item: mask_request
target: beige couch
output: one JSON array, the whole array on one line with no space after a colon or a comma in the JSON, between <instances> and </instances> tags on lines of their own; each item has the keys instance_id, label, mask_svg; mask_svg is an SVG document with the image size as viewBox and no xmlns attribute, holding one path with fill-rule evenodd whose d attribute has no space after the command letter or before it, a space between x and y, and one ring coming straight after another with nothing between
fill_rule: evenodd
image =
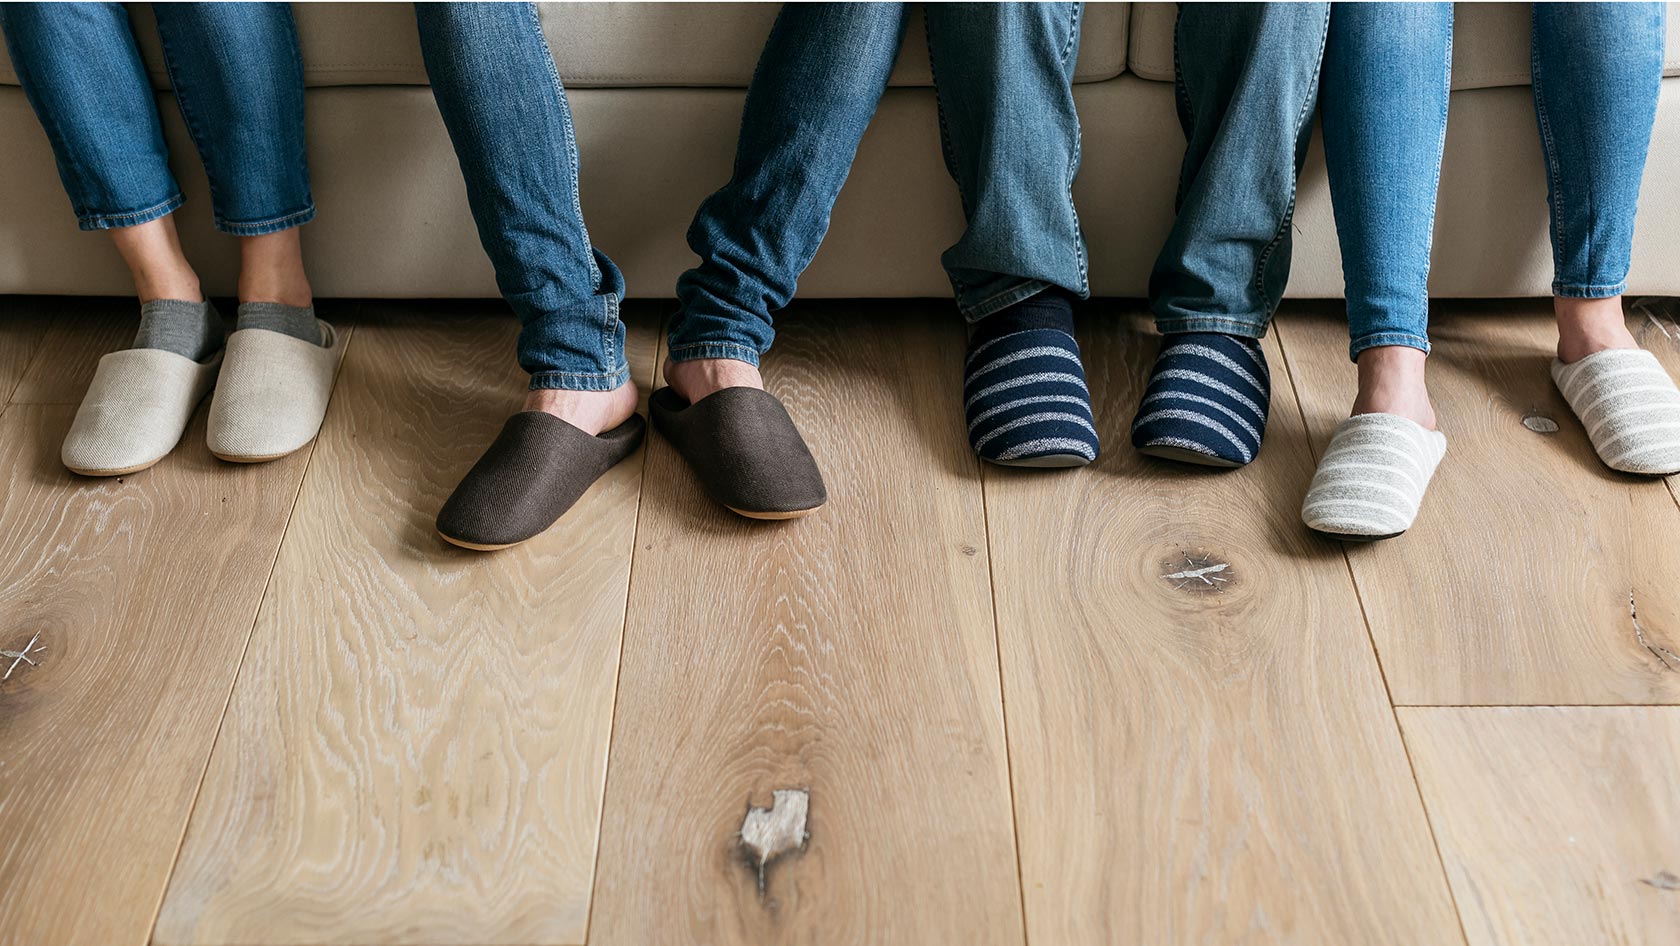
<instances>
[{"instance_id":1,"label":"beige couch","mask_svg":"<svg viewBox=\"0 0 1680 946\"><path fill-rule=\"evenodd\" d=\"M582 160L582 197L592 237L624 269L633 297L671 296L676 276L694 261L683 238L696 204L728 176L745 86L776 11L771 4L556 4L544 5L545 27L573 105ZM315 290L323 296L494 296L495 286L466 207L463 185L421 66L411 11L405 4L297 4L307 83L308 132L318 219L305 230ZM1551 279L1541 162L1528 81L1527 4L1460 4L1458 15L1454 88L1435 249L1434 292L1444 296L1544 295ZM1083 123L1084 159L1075 194L1090 248L1092 289L1099 295L1142 296L1151 261L1167 230L1183 139L1173 112L1171 4L1091 4L1087 10L1075 92ZM941 160L924 39L918 24L907 37L893 83L864 142L823 249L799 286L806 296L943 296L950 290L936 259L961 231L960 207ZM57 180L47 142L0 52L0 293L127 293L127 276L103 235L78 232ZM1680 4L1671 4L1665 78L1645 183L1631 282L1634 293L1680 294ZM132 4L187 203L177 216L190 252L215 293L234 286L234 245L211 231L206 181L169 96L148 6ZM1320 153L1316 147L1301 187L1292 296L1337 297L1343 285Z\"/></svg>"}]
</instances>

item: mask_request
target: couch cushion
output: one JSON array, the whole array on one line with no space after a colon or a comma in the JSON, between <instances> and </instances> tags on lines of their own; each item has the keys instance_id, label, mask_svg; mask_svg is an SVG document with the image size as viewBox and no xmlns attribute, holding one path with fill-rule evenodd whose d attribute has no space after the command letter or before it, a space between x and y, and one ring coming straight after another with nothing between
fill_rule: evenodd
<instances>
[{"instance_id":1,"label":"couch cushion","mask_svg":"<svg viewBox=\"0 0 1680 946\"><path fill-rule=\"evenodd\" d=\"M574 87L676 86L746 88L780 5L763 3L596 3L541 3L545 32L565 84ZM411 7L396 3L300 3L293 6L305 65L306 83L312 86L426 84ZM1125 66L1128 13L1125 4L1092 4L1087 9L1075 81L1098 81L1118 76ZM892 82L896 86L931 86L924 24L919 11L914 11ZM150 4L127 4L155 89L169 88ZM0 48L0 84L18 84L8 57Z\"/></svg>"},{"instance_id":2,"label":"couch cushion","mask_svg":"<svg viewBox=\"0 0 1680 946\"><path fill-rule=\"evenodd\" d=\"M1453 89L1466 89L1529 85L1529 41L1530 3L1460 3L1455 5L1453 68ZM1163 81L1174 80L1173 36L1177 5L1167 3L1135 3L1132 10L1128 70L1145 78ZM1668 3L1668 31L1664 76L1680 76L1680 3Z\"/></svg>"}]
</instances>

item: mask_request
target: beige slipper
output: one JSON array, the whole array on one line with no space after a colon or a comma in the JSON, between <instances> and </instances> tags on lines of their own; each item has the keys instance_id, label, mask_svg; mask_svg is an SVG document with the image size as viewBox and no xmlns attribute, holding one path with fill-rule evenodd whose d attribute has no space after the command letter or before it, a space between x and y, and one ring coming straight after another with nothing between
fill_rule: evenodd
<instances>
[{"instance_id":1,"label":"beige slipper","mask_svg":"<svg viewBox=\"0 0 1680 946\"><path fill-rule=\"evenodd\" d=\"M223 357L221 351L203 364L173 352L148 347L111 352L102 358L61 449L61 461L72 471L87 476L112 476L133 473L151 466L168 454L180 440L196 408L215 385Z\"/></svg>"},{"instance_id":2,"label":"beige slipper","mask_svg":"<svg viewBox=\"0 0 1680 946\"><path fill-rule=\"evenodd\" d=\"M307 445L318 433L326 411L342 349L340 336L328 322L318 321L324 343L319 345L270 330L253 328L237 330L228 337L225 364L209 414L207 440L211 452L221 459L236 462L262 462L286 456Z\"/></svg>"}]
</instances>

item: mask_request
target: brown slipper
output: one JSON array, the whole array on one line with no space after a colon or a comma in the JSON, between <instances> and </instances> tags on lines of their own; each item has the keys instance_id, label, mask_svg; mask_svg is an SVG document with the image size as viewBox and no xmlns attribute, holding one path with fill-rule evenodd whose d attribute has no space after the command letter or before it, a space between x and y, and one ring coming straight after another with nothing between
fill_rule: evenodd
<instances>
[{"instance_id":1,"label":"brown slipper","mask_svg":"<svg viewBox=\"0 0 1680 946\"><path fill-rule=\"evenodd\" d=\"M653 423L691 465L709 496L738 514L756 519L789 519L806 515L827 502L827 495L819 469L786 409L772 394L752 387L724 388L690 405L668 386L655 391L649 403Z\"/></svg>"},{"instance_id":2,"label":"brown slipper","mask_svg":"<svg viewBox=\"0 0 1680 946\"><path fill-rule=\"evenodd\" d=\"M437 530L447 542L473 550L495 550L515 545L541 534L567 512L597 478L636 450L645 435L646 423L637 413L618 426L595 437L549 413L525 410L511 416L494 442L463 479L437 516Z\"/></svg>"}]
</instances>

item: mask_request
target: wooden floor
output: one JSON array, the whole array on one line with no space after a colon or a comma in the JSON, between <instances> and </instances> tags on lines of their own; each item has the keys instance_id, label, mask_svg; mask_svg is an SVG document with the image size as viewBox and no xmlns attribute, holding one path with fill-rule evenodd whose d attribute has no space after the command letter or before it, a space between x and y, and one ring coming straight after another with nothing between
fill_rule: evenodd
<instances>
[{"instance_id":1,"label":"wooden floor","mask_svg":"<svg viewBox=\"0 0 1680 946\"><path fill-rule=\"evenodd\" d=\"M0 646L0 868L0 945L592 944L758 946L765 944L1301 945L1680 944L1680 486L1604 470L1546 374L1551 333L1546 302L1446 303L1436 318L1432 386L1451 447L1416 527L1394 542L1346 547L1306 533L1297 512L1314 463L1352 396L1345 327L1331 304L1288 305L1266 344L1274 379L1272 422L1260 460L1238 472L1199 471L1139 457L1126 434L1156 342L1139 303L1093 302L1081 326L1104 456L1089 469L1048 473L982 467L967 449L960 417L961 325L947 302L800 303L786 314L765 376L809 437L832 502L806 521L751 523L708 503L680 458L660 438L606 476L556 528L518 549L483 556L445 546L430 528L436 509L521 396L512 320L499 303L322 303L349 338L330 413L317 443L280 463L236 468L209 457L201 415L177 451L153 470L108 481L72 477L57 451L98 357L133 333L133 309L122 301L0 298ZM1630 308L1629 325L1680 376L1680 304L1650 299ZM666 304L627 306L635 378L652 386Z\"/></svg>"}]
</instances>

